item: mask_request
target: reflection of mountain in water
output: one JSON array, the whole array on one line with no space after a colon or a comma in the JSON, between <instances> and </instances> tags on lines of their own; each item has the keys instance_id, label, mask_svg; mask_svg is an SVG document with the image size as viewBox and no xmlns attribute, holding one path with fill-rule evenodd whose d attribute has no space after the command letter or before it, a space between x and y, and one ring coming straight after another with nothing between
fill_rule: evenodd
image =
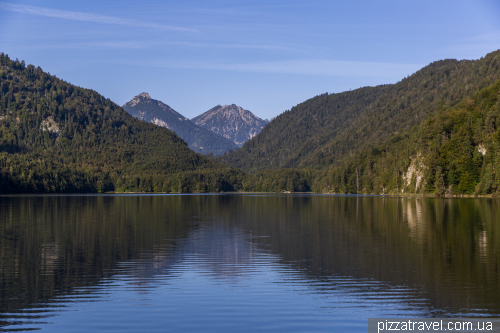
<instances>
[{"instance_id":1,"label":"reflection of mountain in water","mask_svg":"<svg viewBox=\"0 0 500 333\"><path fill-rule=\"evenodd\" d=\"M41 259L42 273L48 275L52 275L57 268L61 263L62 258L60 256L59 246L57 242L48 243L42 244L40 248L41 252Z\"/></svg>"},{"instance_id":2,"label":"reflection of mountain in water","mask_svg":"<svg viewBox=\"0 0 500 333\"><path fill-rule=\"evenodd\" d=\"M187 255L191 256L190 260L196 262L201 268L219 275L221 277L236 277L240 275L244 275L252 264L253 257L257 247L250 237L238 228L232 228L220 227L216 224L202 226L189 235L187 239L183 241L183 249Z\"/></svg>"},{"instance_id":3,"label":"reflection of mountain in water","mask_svg":"<svg viewBox=\"0 0 500 333\"><path fill-rule=\"evenodd\" d=\"M408 302L424 299L430 315L479 311L492 314L500 312L500 286L498 270L500 258L499 202L487 199L464 199L398 198L339 196L289 196L211 195L207 196L138 196L34 197L0 198L0 219L4 222L0 227L0 282L3 289L0 312L4 312L48 300L59 294L75 292L75 287L91 286L116 273L129 275L129 283L139 285L149 284L157 277L166 280L179 273L180 267L188 262L205 274L225 280L239 279L254 273L260 254L269 253L309 281L320 292L340 289L362 298L368 291L389 297L391 292L406 298ZM379 281L368 286L364 281Z\"/></svg>"},{"instance_id":4,"label":"reflection of mountain in water","mask_svg":"<svg viewBox=\"0 0 500 333\"><path fill-rule=\"evenodd\" d=\"M183 238L175 239L175 247L164 249L158 248L147 254L143 254L140 258L126 261L127 274L132 276L135 284L149 284L151 279L157 276L173 276L180 274L186 264L213 276L217 278L228 279L236 279L240 276L244 276L252 270L254 252L258 250L250 237L238 228L229 228L222 226L218 227L217 223L212 224L201 224Z\"/></svg>"}]
</instances>

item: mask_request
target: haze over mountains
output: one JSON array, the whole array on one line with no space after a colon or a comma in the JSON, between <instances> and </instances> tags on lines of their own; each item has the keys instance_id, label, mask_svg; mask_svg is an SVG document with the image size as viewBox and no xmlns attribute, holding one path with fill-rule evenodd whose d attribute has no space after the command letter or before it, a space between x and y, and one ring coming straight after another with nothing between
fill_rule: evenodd
<instances>
[{"instance_id":1,"label":"haze over mountains","mask_svg":"<svg viewBox=\"0 0 500 333\"><path fill-rule=\"evenodd\" d=\"M268 120L263 120L257 117L250 112L239 107L233 104L229 106L217 106L197 117L190 120L174 110L169 106L162 102L151 98L149 94L144 92L136 96L129 102L123 105L123 109L138 119L153 123L159 126L165 127L173 131L188 143L189 147L196 152L205 154L210 153L217 155L221 154L229 150L239 147L256 134L265 126Z\"/></svg>"}]
</instances>

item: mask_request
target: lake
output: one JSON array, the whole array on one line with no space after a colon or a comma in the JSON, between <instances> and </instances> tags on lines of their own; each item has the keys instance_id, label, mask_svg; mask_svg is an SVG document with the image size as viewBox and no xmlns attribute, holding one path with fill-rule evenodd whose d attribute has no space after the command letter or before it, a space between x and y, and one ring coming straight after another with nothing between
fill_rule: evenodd
<instances>
[{"instance_id":1,"label":"lake","mask_svg":"<svg viewBox=\"0 0 500 333\"><path fill-rule=\"evenodd\" d=\"M221 332L225 331L256 332L367 332L367 317L500 317L500 206L498 198L410 198L299 194L217 194L213 195L102 195L72 196L0 196L0 331L91 332Z\"/></svg>"}]
</instances>

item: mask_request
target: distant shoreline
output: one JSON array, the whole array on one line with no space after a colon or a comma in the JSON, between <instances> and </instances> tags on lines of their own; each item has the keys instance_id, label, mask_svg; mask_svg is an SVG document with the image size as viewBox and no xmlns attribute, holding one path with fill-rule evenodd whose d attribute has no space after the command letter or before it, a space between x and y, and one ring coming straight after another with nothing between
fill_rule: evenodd
<instances>
[{"instance_id":1,"label":"distant shoreline","mask_svg":"<svg viewBox=\"0 0 500 333\"><path fill-rule=\"evenodd\" d=\"M193 192L189 193L173 192L117 192L95 193L13 193L9 194L9 193L0 194L0 197L31 196L92 196L135 195L201 195L239 194L266 194L271 195L282 194L303 194L326 195L351 196L369 196L390 197L413 198L440 198L444 199L463 198L491 198L496 199L500 198L496 193L487 195L467 195L463 194L451 195L416 194L373 194L361 193L357 194L349 193L330 193L308 192L254 192L232 191L227 192Z\"/></svg>"}]
</instances>

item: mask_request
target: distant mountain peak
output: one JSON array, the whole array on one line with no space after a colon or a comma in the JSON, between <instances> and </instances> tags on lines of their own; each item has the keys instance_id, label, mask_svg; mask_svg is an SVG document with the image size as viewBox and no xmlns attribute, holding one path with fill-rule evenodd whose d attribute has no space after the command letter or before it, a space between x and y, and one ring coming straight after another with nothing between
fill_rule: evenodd
<instances>
[{"instance_id":1,"label":"distant mountain peak","mask_svg":"<svg viewBox=\"0 0 500 333\"><path fill-rule=\"evenodd\" d=\"M192 119L197 125L203 127L232 141L239 146L257 134L267 124L267 120L263 120L256 116L252 113L235 104L225 105L222 106L219 104L208 111Z\"/></svg>"},{"instance_id":2,"label":"distant mountain peak","mask_svg":"<svg viewBox=\"0 0 500 333\"><path fill-rule=\"evenodd\" d=\"M146 92L144 92L140 94L135 97L142 97L147 99L151 99L150 95Z\"/></svg>"},{"instance_id":3,"label":"distant mountain peak","mask_svg":"<svg viewBox=\"0 0 500 333\"><path fill-rule=\"evenodd\" d=\"M221 154L231 149L236 149L237 145L230 140L216 134L197 125L176 111L166 104L158 100L152 99L148 93L143 92L124 105L123 109L133 116L141 120L147 121L159 126L165 127L173 131L188 143L189 147L196 152L203 153L208 153Z\"/></svg>"},{"instance_id":4,"label":"distant mountain peak","mask_svg":"<svg viewBox=\"0 0 500 333\"><path fill-rule=\"evenodd\" d=\"M131 105L129 106L134 106L141 102L142 101L146 99L147 100L152 100L151 96L147 93L146 92L142 92L136 96L128 103L127 104Z\"/></svg>"}]
</instances>

